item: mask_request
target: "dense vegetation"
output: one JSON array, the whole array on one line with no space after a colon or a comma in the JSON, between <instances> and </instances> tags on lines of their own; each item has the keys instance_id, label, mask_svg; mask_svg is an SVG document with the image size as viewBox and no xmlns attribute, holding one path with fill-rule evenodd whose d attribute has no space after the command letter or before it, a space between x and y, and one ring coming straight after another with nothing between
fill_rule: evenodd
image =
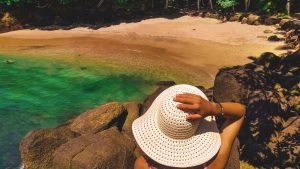
<instances>
[{"instance_id":1,"label":"dense vegetation","mask_svg":"<svg viewBox=\"0 0 300 169\"><path fill-rule=\"evenodd\" d=\"M40 8L49 8L60 5L76 6L81 5L85 5L82 7L98 8L105 4L109 4L114 6L116 8L125 8L129 10L133 9L134 7L141 6L148 8L155 9L174 7L181 8L191 8L195 7L199 9L207 6L214 10L214 7L227 8L235 7L240 10L252 10L262 12L272 13L277 12L288 12L288 10L294 11L299 10L300 4L299 0L216 0L216 3L212 0L150 0L91 0L87 1L83 0L25 0L0 0L1 8L5 6L15 6L13 5L22 6L27 5L34 6Z\"/></svg>"},{"instance_id":2,"label":"dense vegetation","mask_svg":"<svg viewBox=\"0 0 300 169\"><path fill-rule=\"evenodd\" d=\"M227 15L231 15L235 11L249 11L264 15L278 14L285 15L292 11L290 13L299 12L300 8L300 1L296 0L87 0L6 0L0 0L0 18L2 18L0 24L0 32L2 32L26 28L51 26L55 29L52 25L61 26L71 26L88 24L89 26L97 28L109 23L163 15L164 16L170 16L170 14L183 15L190 12L205 11L211 11ZM13 17L12 24L7 24L5 23L9 17ZM14 26L7 26L3 29L3 25L16 25ZM290 8L286 8L286 6L290 6Z\"/></svg>"}]
</instances>

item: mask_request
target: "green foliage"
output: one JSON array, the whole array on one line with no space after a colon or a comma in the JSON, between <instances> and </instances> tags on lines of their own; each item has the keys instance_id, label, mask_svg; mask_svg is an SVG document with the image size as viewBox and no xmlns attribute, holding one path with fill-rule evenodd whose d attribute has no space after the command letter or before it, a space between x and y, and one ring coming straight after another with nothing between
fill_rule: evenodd
<instances>
[{"instance_id":1,"label":"green foliage","mask_svg":"<svg viewBox=\"0 0 300 169\"><path fill-rule=\"evenodd\" d=\"M116 5L120 7L126 6L128 4L128 0L116 0Z\"/></svg>"},{"instance_id":2,"label":"green foliage","mask_svg":"<svg viewBox=\"0 0 300 169\"><path fill-rule=\"evenodd\" d=\"M277 12L285 12L286 0L256 0L252 3L255 4L254 9L266 13L273 14Z\"/></svg>"},{"instance_id":3,"label":"green foliage","mask_svg":"<svg viewBox=\"0 0 300 169\"><path fill-rule=\"evenodd\" d=\"M0 4L12 5L16 4L29 3L38 3L38 0L0 0ZM74 1L75 0L57 0L58 3L61 4L68 4ZM54 3L55 1L51 1L51 3Z\"/></svg>"},{"instance_id":4,"label":"green foliage","mask_svg":"<svg viewBox=\"0 0 300 169\"><path fill-rule=\"evenodd\" d=\"M11 5L15 3L19 3L24 0L0 0L0 4L1 4Z\"/></svg>"},{"instance_id":5,"label":"green foliage","mask_svg":"<svg viewBox=\"0 0 300 169\"><path fill-rule=\"evenodd\" d=\"M217 4L219 5L223 8L230 8L235 6L239 3L236 2L236 0L217 0Z\"/></svg>"},{"instance_id":6,"label":"green foliage","mask_svg":"<svg viewBox=\"0 0 300 169\"><path fill-rule=\"evenodd\" d=\"M285 19L291 19L291 16L290 16L285 13L279 13L276 15L280 18Z\"/></svg>"},{"instance_id":7,"label":"green foliage","mask_svg":"<svg viewBox=\"0 0 300 169\"><path fill-rule=\"evenodd\" d=\"M68 4L74 1L75 0L59 0L57 1L61 4Z\"/></svg>"}]
</instances>

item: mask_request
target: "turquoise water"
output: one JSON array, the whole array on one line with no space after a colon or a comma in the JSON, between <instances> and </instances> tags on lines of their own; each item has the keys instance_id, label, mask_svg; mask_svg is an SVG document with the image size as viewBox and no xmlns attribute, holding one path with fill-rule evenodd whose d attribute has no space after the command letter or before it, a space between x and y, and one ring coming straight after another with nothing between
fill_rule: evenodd
<instances>
[{"instance_id":1,"label":"turquoise water","mask_svg":"<svg viewBox=\"0 0 300 169\"><path fill-rule=\"evenodd\" d=\"M18 168L21 164L18 148L20 140L31 130L39 128L54 127L75 116L80 113L109 101L135 101L140 102L155 89L155 81L151 79L147 79L137 76L119 73L108 66L89 66L47 59L40 60L29 58L15 57L11 57L0 55L0 168ZM8 59L16 61L12 64L7 64L3 62Z\"/></svg>"}]
</instances>

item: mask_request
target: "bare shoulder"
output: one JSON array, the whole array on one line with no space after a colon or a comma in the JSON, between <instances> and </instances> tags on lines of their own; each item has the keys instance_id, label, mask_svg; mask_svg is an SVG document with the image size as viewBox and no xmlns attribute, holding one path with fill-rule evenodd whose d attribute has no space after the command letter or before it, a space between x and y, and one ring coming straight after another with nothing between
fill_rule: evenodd
<instances>
[{"instance_id":1,"label":"bare shoulder","mask_svg":"<svg viewBox=\"0 0 300 169\"><path fill-rule=\"evenodd\" d=\"M142 156L141 156L137 158L134 165L134 169L148 169L148 165L146 159Z\"/></svg>"}]
</instances>

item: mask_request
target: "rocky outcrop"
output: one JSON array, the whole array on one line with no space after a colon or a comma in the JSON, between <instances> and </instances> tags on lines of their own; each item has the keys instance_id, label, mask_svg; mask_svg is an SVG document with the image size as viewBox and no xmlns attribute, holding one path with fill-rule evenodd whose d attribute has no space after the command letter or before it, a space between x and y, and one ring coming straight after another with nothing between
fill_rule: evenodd
<instances>
[{"instance_id":1,"label":"rocky outcrop","mask_svg":"<svg viewBox=\"0 0 300 169\"><path fill-rule=\"evenodd\" d=\"M20 144L21 157L26 169L49 168L57 169L80 168L101 168L105 169L124 168L124 169L133 168L134 161L135 159L134 152L136 145L135 141L131 132L131 125L134 119L138 117L140 112L140 105L132 102L125 103L111 102L86 112L56 128L48 129L39 129L27 134Z\"/></svg>"},{"instance_id":2,"label":"rocky outcrop","mask_svg":"<svg viewBox=\"0 0 300 169\"><path fill-rule=\"evenodd\" d=\"M39 129L27 134L20 144L21 157L26 169L38 169L42 168L57 169L77 169L86 168L91 169L95 168L100 169L129 169L133 168L134 160L141 155L141 151L134 140L131 128L132 122L147 110L157 96L165 89L176 84L172 81L158 82L158 89L151 95L145 99L143 106L132 102L121 103L117 102L113 102L107 103L94 109L81 114L77 117L68 121L64 124L56 128L44 129ZM233 147L227 169L234 169L239 167L239 142L236 140ZM206 89L201 86L197 86L212 99L212 89Z\"/></svg>"},{"instance_id":3,"label":"rocky outcrop","mask_svg":"<svg viewBox=\"0 0 300 169\"><path fill-rule=\"evenodd\" d=\"M246 117L239 136L241 151L241 159L259 168L295 168L295 165L300 163L299 153L300 149L299 137L300 133L300 122L299 118L300 106L300 55L296 52L290 55L280 57L270 53L264 53L258 58L250 57L254 62L241 66L221 69L217 75L215 81L214 88L208 89L198 86L209 98L221 102L239 102L244 103L247 107ZM131 102L125 103L113 102L105 104L92 110L86 112L56 128L48 129L40 129L29 133L22 141L20 145L21 158L26 169L43 168L114 168L132 168L134 163L135 158L141 154L132 135L131 126L134 119L138 118L141 114L145 113L156 97L165 89L176 84L173 82L160 82L157 90L144 101L143 105ZM239 164L239 144L237 140L233 147L227 168L238 168ZM218 120L219 125L222 122Z\"/></svg>"},{"instance_id":4,"label":"rocky outcrop","mask_svg":"<svg viewBox=\"0 0 300 169\"><path fill-rule=\"evenodd\" d=\"M291 48L296 50L299 54L300 52L300 21L298 20L281 20L280 24L279 22L280 28L280 29L286 32L285 35L285 39L284 39L286 44L290 46L291 46Z\"/></svg>"},{"instance_id":5,"label":"rocky outcrop","mask_svg":"<svg viewBox=\"0 0 300 169\"><path fill-rule=\"evenodd\" d=\"M299 137L300 131L299 115L300 109L300 69L300 54L295 53L291 55L280 57L270 53L264 53L258 58L251 57L254 61L243 66L238 66L230 68L221 69L216 77L214 88L214 99L220 102L232 101L244 103L247 107L245 121L239 135L242 150L241 153L241 159L259 168L295 168L295 165L300 163L299 153L300 151L300 141Z\"/></svg>"}]
</instances>

